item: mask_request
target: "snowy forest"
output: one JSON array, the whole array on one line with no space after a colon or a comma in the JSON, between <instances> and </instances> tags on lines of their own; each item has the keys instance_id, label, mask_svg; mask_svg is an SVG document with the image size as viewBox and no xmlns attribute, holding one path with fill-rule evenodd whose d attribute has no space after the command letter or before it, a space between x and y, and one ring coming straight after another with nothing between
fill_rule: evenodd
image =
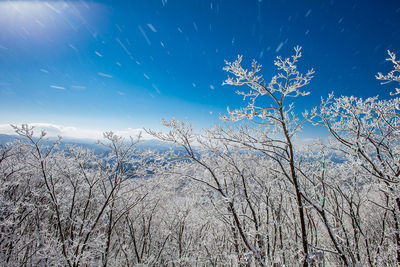
<instances>
[{"instance_id":1,"label":"snowy forest","mask_svg":"<svg viewBox=\"0 0 400 267\"><path fill-rule=\"evenodd\" d=\"M45 133L26 125L13 126L20 139L0 146L0 266L276 266L400 266L400 143L400 106L399 89L386 96L363 99L350 96L325 96L318 107L297 114L293 102L310 93L307 88L314 75L313 69L303 73L297 68L301 57L301 47L295 47L292 57L276 57L274 74L263 73L260 65L255 60L246 68L241 55L233 62L226 61L224 69L229 75L223 84L236 90L244 99L242 108L227 111L220 125L197 132L189 123L173 119L162 122L166 131L144 130L155 138L171 145L170 150L148 150L136 148L141 136L127 140L111 132L105 133L100 145L107 149L103 153L73 145L60 147L61 140L49 141ZM311 145L301 144L296 138L305 124L323 128L331 134L327 140L317 140ZM400 62L390 50L387 62L393 65L392 71L375 75L383 84L400 82Z\"/></svg>"}]
</instances>

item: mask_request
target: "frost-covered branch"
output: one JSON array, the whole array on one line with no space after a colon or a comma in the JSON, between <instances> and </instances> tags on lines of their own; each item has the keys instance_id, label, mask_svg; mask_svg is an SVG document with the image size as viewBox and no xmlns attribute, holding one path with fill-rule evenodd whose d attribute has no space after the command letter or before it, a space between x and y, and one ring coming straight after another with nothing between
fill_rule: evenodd
<instances>
[{"instance_id":1,"label":"frost-covered branch","mask_svg":"<svg viewBox=\"0 0 400 267\"><path fill-rule=\"evenodd\" d=\"M393 68L390 72L385 75L379 72L376 76L376 79L381 80L383 85L384 84L394 81L400 83L400 60L396 60L396 54L388 50L388 56L389 54L389 58L385 59L393 63ZM393 96L399 94L400 94L400 88L395 88L395 92L393 92L389 93Z\"/></svg>"}]
</instances>

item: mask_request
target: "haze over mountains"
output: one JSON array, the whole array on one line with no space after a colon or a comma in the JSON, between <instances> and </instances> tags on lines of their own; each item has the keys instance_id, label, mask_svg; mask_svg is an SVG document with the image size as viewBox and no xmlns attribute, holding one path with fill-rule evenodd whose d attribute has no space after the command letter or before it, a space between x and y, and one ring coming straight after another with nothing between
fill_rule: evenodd
<instances>
[{"instance_id":1,"label":"haze over mountains","mask_svg":"<svg viewBox=\"0 0 400 267\"><path fill-rule=\"evenodd\" d=\"M62 138L62 140L59 147L64 150L67 145L74 145L93 150L97 153L102 153L109 149L97 143L98 140L92 139L68 138ZM169 149L173 145L153 139L150 140L143 140L139 142L136 146L139 150L140 149L146 150L147 149L159 151L164 151ZM12 143L18 139L25 139L17 135L0 134L0 144ZM43 140L43 145L47 145L50 144L56 140L56 137L48 137L44 142Z\"/></svg>"}]
</instances>

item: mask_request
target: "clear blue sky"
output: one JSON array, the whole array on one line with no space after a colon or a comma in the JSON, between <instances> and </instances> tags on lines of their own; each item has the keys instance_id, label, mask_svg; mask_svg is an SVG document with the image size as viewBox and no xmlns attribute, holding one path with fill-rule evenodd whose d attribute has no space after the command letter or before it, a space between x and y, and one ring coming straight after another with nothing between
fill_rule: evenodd
<instances>
[{"instance_id":1,"label":"clear blue sky","mask_svg":"<svg viewBox=\"0 0 400 267\"><path fill-rule=\"evenodd\" d=\"M311 94L296 103L298 111L318 105L321 97L332 91L337 95L374 96L388 97L394 85L380 86L373 76L379 71L386 72L392 67L385 60L388 48L400 55L400 1L336 0L283 1L279 0L180 0L83 1L0 1L0 124L37 122L97 129L158 128L160 119L173 117L190 121L197 127L207 127L218 121L218 113L225 113L226 107L238 107L242 104L241 97L234 94L235 87L221 85L227 74L222 70L224 59L233 60L239 54L243 54L246 65L254 58L262 64L265 79L269 80L274 69L273 60L277 55L290 56L294 45L303 46L303 60L299 67L304 70L313 67L316 71L315 77L310 86Z\"/></svg>"}]
</instances>

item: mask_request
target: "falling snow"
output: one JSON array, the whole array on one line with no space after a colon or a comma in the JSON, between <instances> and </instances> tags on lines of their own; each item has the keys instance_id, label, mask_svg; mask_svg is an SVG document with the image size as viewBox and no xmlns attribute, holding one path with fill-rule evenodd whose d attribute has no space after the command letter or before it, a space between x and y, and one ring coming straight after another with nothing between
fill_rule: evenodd
<instances>
[{"instance_id":1,"label":"falling snow","mask_svg":"<svg viewBox=\"0 0 400 267\"><path fill-rule=\"evenodd\" d=\"M98 75L104 77L108 78L112 78L112 75L107 74L99 72L98 74L97 72Z\"/></svg>"},{"instance_id":2,"label":"falling snow","mask_svg":"<svg viewBox=\"0 0 400 267\"><path fill-rule=\"evenodd\" d=\"M133 57L131 53L127 48L120 40L117 36L116 40L118 43L129 57L129 58L133 60Z\"/></svg>"},{"instance_id":3,"label":"falling snow","mask_svg":"<svg viewBox=\"0 0 400 267\"><path fill-rule=\"evenodd\" d=\"M82 90L86 89L86 87L81 85L72 85L71 88L76 89Z\"/></svg>"},{"instance_id":4,"label":"falling snow","mask_svg":"<svg viewBox=\"0 0 400 267\"><path fill-rule=\"evenodd\" d=\"M56 89L61 90L65 90L65 87L54 85L50 85L50 87Z\"/></svg>"},{"instance_id":5,"label":"falling snow","mask_svg":"<svg viewBox=\"0 0 400 267\"><path fill-rule=\"evenodd\" d=\"M285 43L283 42L281 42L275 50L275 52L279 52Z\"/></svg>"},{"instance_id":6,"label":"falling snow","mask_svg":"<svg viewBox=\"0 0 400 267\"><path fill-rule=\"evenodd\" d=\"M156 91L158 94L161 94L160 90L158 88L155 84L152 84L152 86Z\"/></svg>"},{"instance_id":7,"label":"falling snow","mask_svg":"<svg viewBox=\"0 0 400 267\"><path fill-rule=\"evenodd\" d=\"M74 51L78 52L78 50L74 45L70 44L69 43L69 47L73 49Z\"/></svg>"},{"instance_id":8,"label":"falling snow","mask_svg":"<svg viewBox=\"0 0 400 267\"><path fill-rule=\"evenodd\" d=\"M372 10L366 17L362 5L352 0L341 4L334 0L322 3L304 3L300 6L291 6L289 2L256 0L230 3L224 1L208 0L197 4L187 1L182 6L168 0L154 1L145 1L141 4L98 5L91 1L33 1L41 8L21 10L0 31L0 62L2 69L0 93L7 88L4 84L16 91L29 76L38 75L40 83L32 88L50 88L64 90L66 94L88 93L94 90L106 90L115 94L117 88L128 95L126 86L133 84L139 88L150 88L156 98L160 92L156 85L164 87L166 96L170 89L180 97L185 97L187 87L196 89L191 91L204 99L224 77L220 70L222 62L243 53L243 63L255 58L268 70L268 65L276 55L287 56L293 46L301 45L305 54L309 55L314 53L319 56L309 58L305 65L312 67L322 65L319 61L330 62L337 60L334 54L343 53L343 58L351 56L356 60L371 51L375 56L381 55L374 65L384 62L386 50L392 48L395 52L399 36L395 21L400 9L396 4L365 4L375 6L385 6L387 14L381 18ZM337 44L351 44L366 32L373 34L378 28L387 38L370 39L354 45L354 49L347 51ZM5 13L0 10L0 23L4 22ZM319 70L317 77L325 77L324 70ZM353 72L362 72L366 69L358 66ZM343 88L332 79L332 86ZM30 74L13 73L16 69ZM211 92L220 98L218 90ZM329 49L324 46L329 39ZM388 44L387 37L394 40ZM367 45L372 47L366 52ZM344 82L347 76L342 74ZM29 62L36 63L30 67ZM331 65L341 65L336 62ZM216 98L211 101L221 101Z\"/></svg>"},{"instance_id":9,"label":"falling snow","mask_svg":"<svg viewBox=\"0 0 400 267\"><path fill-rule=\"evenodd\" d=\"M149 23L148 25L147 23L148 28L154 32L158 32L157 31L153 25Z\"/></svg>"},{"instance_id":10,"label":"falling snow","mask_svg":"<svg viewBox=\"0 0 400 267\"><path fill-rule=\"evenodd\" d=\"M151 45L151 43L148 37L142 27L139 25L138 28L142 35L146 41L148 45Z\"/></svg>"}]
</instances>

